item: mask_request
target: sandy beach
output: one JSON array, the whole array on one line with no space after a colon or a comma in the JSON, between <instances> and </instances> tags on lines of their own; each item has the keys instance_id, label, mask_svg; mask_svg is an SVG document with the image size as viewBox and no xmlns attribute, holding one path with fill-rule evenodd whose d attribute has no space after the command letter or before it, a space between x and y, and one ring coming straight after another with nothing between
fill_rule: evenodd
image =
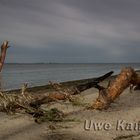
<instances>
[{"instance_id":1,"label":"sandy beach","mask_svg":"<svg viewBox=\"0 0 140 140\"><path fill-rule=\"evenodd\" d=\"M81 104L77 105L72 105L69 101L53 103L49 105L43 105L42 108L53 108L55 107L65 113L70 113L66 118L67 121L57 122L46 122L39 124L35 123L33 118L30 115L18 113L13 115L8 115L4 113L0 113L0 140L46 140L86 140L140 140L140 123L139 125L140 119L140 91L134 91L130 93L129 89L126 89L116 101L112 103L110 108L106 110L101 111L97 110L83 110L85 106L94 101L98 95L98 91L94 87L85 91L78 95L81 100ZM51 89L43 87L42 89L38 88L30 89L29 92L34 92L40 94L46 92L50 92ZM114 79L114 77L111 77L100 84L106 85L110 79ZM100 130L96 129L96 127L100 122ZM91 123L93 127L89 128L90 124ZM17 93L19 92L17 89Z\"/></svg>"}]
</instances>

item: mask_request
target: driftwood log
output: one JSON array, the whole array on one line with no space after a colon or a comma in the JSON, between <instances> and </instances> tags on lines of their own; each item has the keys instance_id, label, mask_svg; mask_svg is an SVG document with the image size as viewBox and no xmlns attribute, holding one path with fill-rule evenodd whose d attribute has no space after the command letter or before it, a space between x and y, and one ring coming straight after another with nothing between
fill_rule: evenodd
<instances>
[{"instance_id":1,"label":"driftwood log","mask_svg":"<svg viewBox=\"0 0 140 140\"><path fill-rule=\"evenodd\" d=\"M124 90L131 85L136 86L136 88L139 88L140 86L140 78L136 72L130 67L128 68L126 68L122 69L121 73L117 76L115 80L109 84L107 88L104 87L99 85L96 85L96 87L99 91L99 95L95 102L95 103L92 104L91 108L98 109L105 109L109 107L109 106Z\"/></svg>"},{"instance_id":2,"label":"driftwood log","mask_svg":"<svg viewBox=\"0 0 140 140\"><path fill-rule=\"evenodd\" d=\"M6 55L7 49L8 47L9 49L8 42L9 41L4 41L2 45L1 44L1 48L0 61L0 72L1 72L3 67Z\"/></svg>"},{"instance_id":3,"label":"driftwood log","mask_svg":"<svg viewBox=\"0 0 140 140\"><path fill-rule=\"evenodd\" d=\"M31 106L36 107L40 106L42 104L51 102L61 100L67 100L67 98L70 102L72 100L72 96L75 95L79 94L83 91L93 87L96 87L98 83L99 83L107 78L113 74L113 71L111 71L106 74L97 78L93 79L90 80L84 83L73 86L69 88L66 88L64 87L60 84L50 82L50 84L53 88L54 90L55 88L55 92L53 92L47 95L43 95L39 97L35 98L35 100L33 100L30 104Z\"/></svg>"},{"instance_id":4,"label":"driftwood log","mask_svg":"<svg viewBox=\"0 0 140 140\"><path fill-rule=\"evenodd\" d=\"M32 94L28 93L27 84L22 85L21 94L6 94L0 93L0 110L2 110L6 111L6 112L15 110L20 109L30 110L34 109L38 109L42 104L46 104L52 102L54 102L60 100L67 100L71 101L74 99L74 95L79 93L87 89L95 86L100 82L109 77L113 72L112 71L100 77L93 79L90 80L84 83L76 85L72 87L67 87L69 88L64 87L60 84L58 84L50 82L50 84L54 89L54 91L49 93L36 94Z\"/></svg>"}]
</instances>

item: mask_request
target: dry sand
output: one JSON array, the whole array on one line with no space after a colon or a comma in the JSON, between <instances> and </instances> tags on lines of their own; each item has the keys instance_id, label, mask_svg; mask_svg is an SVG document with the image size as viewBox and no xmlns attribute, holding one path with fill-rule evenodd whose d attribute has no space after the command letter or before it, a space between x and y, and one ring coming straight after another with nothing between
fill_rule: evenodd
<instances>
[{"instance_id":1,"label":"dry sand","mask_svg":"<svg viewBox=\"0 0 140 140\"><path fill-rule=\"evenodd\" d=\"M12 115L10 116L3 113L0 113L0 140L116 140L130 140L140 140L140 130L129 130L117 131L116 128L116 124L118 120L125 120L129 123L138 123L140 120L140 91L134 91L131 94L127 88L120 97L120 98L115 101L108 110L101 111L93 110L77 111L85 108L82 106L74 106L67 102L63 104L64 103L56 103L49 106L49 108L54 107L56 107L64 112L71 112L75 111L76 112L71 114L66 118L70 121L66 121L57 123L45 122L47 123L38 124L34 122L33 118L30 116L24 114L20 114ZM88 131L85 130L84 127L85 120L91 120L95 123L103 122L110 123L111 125L111 129L107 131L103 129L103 130L98 131L93 129L93 128ZM95 100L98 95L98 91L96 89L92 88L83 92L81 95L83 99L82 103L91 103ZM125 138L121 138L121 137L117 139L118 136L126 136ZM104 81L103 84L107 84L107 81ZM71 121L69 120L72 119Z\"/></svg>"}]
</instances>

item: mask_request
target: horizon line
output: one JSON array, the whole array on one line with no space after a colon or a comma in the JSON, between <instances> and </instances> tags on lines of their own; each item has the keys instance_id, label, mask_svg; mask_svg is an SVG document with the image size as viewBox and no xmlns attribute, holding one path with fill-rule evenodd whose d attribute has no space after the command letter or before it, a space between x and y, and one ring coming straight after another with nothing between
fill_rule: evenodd
<instances>
[{"instance_id":1,"label":"horizon line","mask_svg":"<svg viewBox=\"0 0 140 140\"><path fill-rule=\"evenodd\" d=\"M140 62L83 62L85 63L80 62L74 63L76 62L30 62L32 63L28 62L14 62L16 63L10 62L11 63L7 62L4 64L140 64Z\"/></svg>"}]
</instances>

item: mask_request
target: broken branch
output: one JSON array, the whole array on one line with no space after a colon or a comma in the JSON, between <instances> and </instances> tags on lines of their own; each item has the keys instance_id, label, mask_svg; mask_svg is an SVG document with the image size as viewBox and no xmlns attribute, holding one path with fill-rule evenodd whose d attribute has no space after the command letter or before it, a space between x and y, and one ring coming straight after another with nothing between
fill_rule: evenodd
<instances>
[{"instance_id":1,"label":"broken branch","mask_svg":"<svg viewBox=\"0 0 140 140\"><path fill-rule=\"evenodd\" d=\"M6 55L7 48L9 48L8 43L8 41L4 41L1 47L1 51L0 60L0 72L1 72L3 67Z\"/></svg>"}]
</instances>

